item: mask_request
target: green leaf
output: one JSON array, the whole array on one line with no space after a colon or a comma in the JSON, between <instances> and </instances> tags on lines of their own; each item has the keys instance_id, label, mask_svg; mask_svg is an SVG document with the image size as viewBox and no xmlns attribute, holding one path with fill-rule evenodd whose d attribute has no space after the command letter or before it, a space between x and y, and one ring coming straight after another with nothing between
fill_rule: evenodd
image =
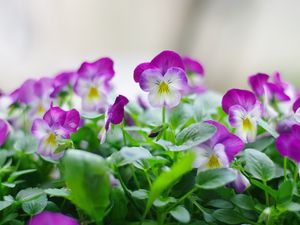
<instances>
[{"instance_id":1,"label":"green leaf","mask_svg":"<svg viewBox=\"0 0 300 225\"><path fill-rule=\"evenodd\" d=\"M131 194L134 198L138 199L143 200L148 198L148 191L144 189L138 189L140 190L133 191Z\"/></svg>"},{"instance_id":2,"label":"green leaf","mask_svg":"<svg viewBox=\"0 0 300 225\"><path fill-rule=\"evenodd\" d=\"M243 217L241 217L240 213L237 212L232 210L233 209L219 209L215 211L214 210L213 214L212 214L214 218L221 222L228 224L241 224L245 221Z\"/></svg>"},{"instance_id":3,"label":"green leaf","mask_svg":"<svg viewBox=\"0 0 300 225\"><path fill-rule=\"evenodd\" d=\"M277 197L277 191L266 185L257 180L253 179L250 179L251 183L252 184L258 187L263 190L269 194L274 198L276 199Z\"/></svg>"},{"instance_id":4,"label":"green leaf","mask_svg":"<svg viewBox=\"0 0 300 225\"><path fill-rule=\"evenodd\" d=\"M192 165L194 161L195 157L195 153L193 152L188 152L188 153L184 155L184 157L180 159L171 167L169 171L164 172L154 181L150 191L148 200L146 208L146 213L149 210L156 198L160 196L167 188L183 175L192 170Z\"/></svg>"},{"instance_id":5,"label":"green leaf","mask_svg":"<svg viewBox=\"0 0 300 225\"><path fill-rule=\"evenodd\" d=\"M38 197L32 200L22 203L22 208L24 212L25 212L29 215L35 215L43 211L47 205L47 198L46 194L43 194Z\"/></svg>"},{"instance_id":6,"label":"green leaf","mask_svg":"<svg viewBox=\"0 0 300 225\"><path fill-rule=\"evenodd\" d=\"M8 183L12 183L16 178L22 175L32 173L36 171L36 169L29 169L25 170L22 170L14 172L10 175L7 181Z\"/></svg>"},{"instance_id":7,"label":"green leaf","mask_svg":"<svg viewBox=\"0 0 300 225\"><path fill-rule=\"evenodd\" d=\"M19 192L18 193L16 197L16 200L20 202L24 202L32 200L36 198L37 198L43 194L44 194L44 191L42 189L36 188L26 188L28 189L24 189Z\"/></svg>"},{"instance_id":8,"label":"green leaf","mask_svg":"<svg viewBox=\"0 0 300 225\"><path fill-rule=\"evenodd\" d=\"M268 132L275 138L277 138L279 135L275 129L273 128L266 122L262 119L259 119L258 121L258 125L262 127L263 128Z\"/></svg>"},{"instance_id":9,"label":"green leaf","mask_svg":"<svg viewBox=\"0 0 300 225\"><path fill-rule=\"evenodd\" d=\"M78 130L77 132L72 134L71 136L71 140L73 141L75 148L85 149L86 150L90 151L94 151L99 148L99 145L100 143L98 138L94 131L91 128L87 127L83 127L79 129Z\"/></svg>"},{"instance_id":10,"label":"green leaf","mask_svg":"<svg viewBox=\"0 0 300 225\"><path fill-rule=\"evenodd\" d=\"M243 152L245 153L245 157L246 165L245 167L246 171L250 173L253 177L263 181L267 181L272 179L275 175L275 165L271 159L264 153L256 150L254 149L247 149Z\"/></svg>"},{"instance_id":11,"label":"green leaf","mask_svg":"<svg viewBox=\"0 0 300 225\"><path fill-rule=\"evenodd\" d=\"M0 211L8 207L14 203L11 201L0 201Z\"/></svg>"},{"instance_id":12,"label":"green leaf","mask_svg":"<svg viewBox=\"0 0 300 225\"><path fill-rule=\"evenodd\" d=\"M111 218L111 224L115 224L112 221L124 221L124 219L126 216L128 212L128 201L122 189L120 188L113 188L111 192L111 197L112 207L109 213L108 217Z\"/></svg>"},{"instance_id":13,"label":"green leaf","mask_svg":"<svg viewBox=\"0 0 300 225\"><path fill-rule=\"evenodd\" d=\"M191 218L190 217L190 213L182 206L177 206L177 207L170 211L170 214L178 221L182 223L187 223L189 222Z\"/></svg>"},{"instance_id":14,"label":"green leaf","mask_svg":"<svg viewBox=\"0 0 300 225\"><path fill-rule=\"evenodd\" d=\"M285 203L291 201L293 193L293 182L291 181L286 181L282 183L281 183L279 187L279 189L277 193L277 200L276 198L277 203Z\"/></svg>"},{"instance_id":15,"label":"green leaf","mask_svg":"<svg viewBox=\"0 0 300 225\"><path fill-rule=\"evenodd\" d=\"M238 194L234 196L231 200L236 206L242 209L249 210L254 210L255 206L255 205L251 197L247 195L243 194Z\"/></svg>"},{"instance_id":16,"label":"green leaf","mask_svg":"<svg viewBox=\"0 0 300 225\"><path fill-rule=\"evenodd\" d=\"M285 210L292 212L300 212L300 204L295 202L291 202L286 204L280 205L280 207L284 207Z\"/></svg>"},{"instance_id":17,"label":"green leaf","mask_svg":"<svg viewBox=\"0 0 300 225\"><path fill-rule=\"evenodd\" d=\"M197 175L196 182L198 187L204 189L213 189L224 186L225 185L235 180L236 178L236 174L228 169L226 168L222 168L218 169L214 169L208 170L201 172Z\"/></svg>"},{"instance_id":18,"label":"green leaf","mask_svg":"<svg viewBox=\"0 0 300 225\"><path fill-rule=\"evenodd\" d=\"M71 193L70 197L72 202L78 207L82 209L96 221L102 221L106 210L110 203L110 194L111 186L109 176L109 170L104 159L97 155L91 153L78 150L68 150L65 155L63 159L63 170L67 186Z\"/></svg>"},{"instance_id":19,"label":"green leaf","mask_svg":"<svg viewBox=\"0 0 300 225\"><path fill-rule=\"evenodd\" d=\"M233 205L228 201L226 201L222 199L215 199L210 201L206 204L209 206L211 206L217 208L221 208L228 209L233 208Z\"/></svg>"},{"instance_id":20,"label":"green leaf","mask_svg":"<svg viewBox=\"0 0 300 225\"><path fill-rule=\"evenodd\" d=\"M175 203L176 201L177 200L173 197L162 197L162 196L158 198L153 202L153 205L156 207L163 207L171 203Z\"/></svg>"},{"instance_id":21,"label":"green leaf","mask_svg":"<svg viewBox=\"0 0 300 225\"><path fill-rule=\"evenodd\" d=\"M48 188L50 189L45 189L44 192L52 197L53 196L57 197L61 197L68 198L70 194L70 193L67 189L63 188L59 189L55 188Z\"/></svg>"},{"instance_id":22,"label":"green leaf","mask_svg":"<svg viewBox=\"0 0 300 225\"><path fill-rule=\"evenodd\" d=\"M152 156L150 152L146 149L142 147L123 147L119 152L121 155L123 159L120 163L119 161L119 165L122 166L133 163L134 162L143 159L151 158Z\"/></svg>"}]
</instances>

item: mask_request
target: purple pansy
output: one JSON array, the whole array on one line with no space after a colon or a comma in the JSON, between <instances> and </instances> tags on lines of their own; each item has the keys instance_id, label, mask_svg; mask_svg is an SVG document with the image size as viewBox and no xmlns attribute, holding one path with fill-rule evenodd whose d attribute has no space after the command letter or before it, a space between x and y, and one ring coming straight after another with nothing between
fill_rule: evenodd
<instances>
[{"instance_id":1,"label":"purple pansy","mask_svg":"<svg viewBox=\"0 0 300 225\"><path fill-rule=\"evenodd\" d=\"M189 57L185 57L184 56L183 61L188 78L188 88L187 92L190 93L201 93L205 91L206 90L203 85L204 69L202 65L196 60Z\"/></svg>"},{"instance_id":2,"label":"purple pansy","mask_svg":"<svg viewBox=\"0 0 300 225\"><path fill-rule=\"evenodd\" d=\"M51 92L51 97L55 97L61 92L65 90L68 86L68 85L72 86L75 84L77 77L77 73L75 72L63 72L54 77L53 82L53 87L54 89L52 93Z\"/></svg>"},{"instance_id":3,"label":"purple pansy","mask_svg":"<svg viewBox=\"0 0 300 225\"><path fill-rule=\"evenodd\" d=\"M110 125L110 123L115 124L119 124L123 121L124 117L124 107L128 104L129 100L124 96L123 95L119 95L115 100L115 102L109 107L107 112L106 115L105 124L103 128L99 134L99 138L101 141L102 144L104 142L106 137L106 133L108 132Z\"/></svg>"},{"instance_id":4,"label":"purple pansy","mask_svg":"<svg viewBox=\"0 0 300 225\"><path fill-rule=\"evenodd\" d=\"M250 142L254 141L256 136L257 130L257 122L261 115L261 105L260 103L252 92L246 90L236 89L231 89L223 96L222 103L222 107L225 112L229 115L229 121L232 126L236 128L236 133L242 140L246 142Z\"/></svg>"},{"instance_id":5,"label":"purple pansy","mask_svg":"<svg viewBox=\"0 0 300 225\"><path fill-rule=\"evenodd\" d=\"M53 80L50 78L42 78L38 80L36 80L30 79L24 82L23 84L15 93L18 97L18 101L22 103L30 106L30 110L29 115L32 117L41 117L49 107L51 102L50 95L53 91Z\"/></svg>"},{"instance_id":6,"label":"purple pansy","mask_svg":"<svg viewBox=\"0 0 300 225\"><path fill-rule=\"evenodd\" d=\"M290 158L290 159L296 161L294 162L300 163L300 125L294 124L289 131L285 132L280 134L275 143L277 148L279 152L282 156Z\"/></svg>"},{"instance_id":7,"label":"purple pansy","mask_svg":"<svg viewBox=\"0 0 300 225\"><path fill-rule=\"evenodd\" d=\"M47 211L45 211L41 213L32 217L29 222L28 225L80 225L78 221L71 217L58 213Z\"/></svg>"},{"instance_id":8,"label":"purple pansy","mask_svg":"<svg viewBox=\"0 0 300 225\"><path fill-rule=\"evenodd\" d=\"M230 170L236 174L236 179L232 182L227 185L229 187L234 189L236 193L243 193L250 185L250 183L248 179L239 171L235 169L230 168Z\"/></svg>"},{"instance_id":9,"label":"purple pansy","mask_svg":"<svg viewBox=\"0 0 300 225\"><path fill-rule=\"evenodd\" d=\"M184 65L182 60L180 56L176 53L172 51L164 51L157 55L150 63L143 63L137 66L134 72L134 80L139 83L142 90L146 92L149 92L148 97L150 104L155 107L166 107L170 108L174 107L179 104L183 92L187 86L187 77L184 69Z\"/></svg>"},{"instance_id":10,"label":"purple pansy","mask_svg":"<svg viewBox=\"0 0 300 225\"><path fill-rule=\"evenodd\" d=\"M0 146L4 144L8 136L9 132L9 127L6 121L5 121L1 119L0 120Z\"/></svg>"},{"instance_id":11,"label":"purple pansy","mask_svg":"<svg viewBox=\"0 0 300 225\"><path fill-rule=\"evenodd\" d=\"M114 75L113 62L110 58L103 58L91 63L86 62L82 64L77 73L78 77L74 87L74 91L81 97L82 101L82 107L83 111L90 112L104 112L106 105L107 95L111 87L109 83L111 79L112 79Z\"/></svg>"},{"instance_id":12,"label":"purple pansy","mask_svg":"<svg viewBox=\"0 0 300 225\"><path fill-rule=\"evenodd\" d=\"M69 111L65 111L58 107L51 107L44 115L43 119L38 119L34 120L32 127L32 133L35 137L39 139L39 144L38 148L37 153L44 157L53 159L55 160L63 156L63 152L55 153L55 151L59 146L59 142L63 139L70 139L70 134L76 132L79 125L80 120L80 116L77 110L73 109Z\"/></svg>"},{"instance_id":13,"label":"purple pansy","mask_svg":"<svg viewBox=\"0 0 300 225\"><path fill-rule=\"evenodd\" d=\"M237 154L244 148L244 144L242 140L238 137L227 130L225 126L217 122L213 121L208 121L206 122L216 127L216 132L211 139L200 145L195 149L197 157L194 163L194 167L200 171L208 169L220 168L224 167L228 167L235 156Z\"/></svg>"},{"instance_id":14,"label":"purple pansy","mask_svg":"<svg viewBox=\"0 0 300 225\"><path fill-rule=\"evenodd\" d=\"M294 117L297 122L300 123L300 97L294 102L293 107Z\"/></svg>"}]
</instances>

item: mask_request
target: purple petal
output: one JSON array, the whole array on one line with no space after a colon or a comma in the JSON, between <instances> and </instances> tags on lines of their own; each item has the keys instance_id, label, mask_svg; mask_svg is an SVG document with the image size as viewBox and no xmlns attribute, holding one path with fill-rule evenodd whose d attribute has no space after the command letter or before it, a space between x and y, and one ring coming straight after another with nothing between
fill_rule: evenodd
<instances>
[{"instance_id":1,"label":"purple petal","mask_svg":"<svg viewBox=\"0 0 300 225\"><path fill-rule=\"evenodd\" d=\"M113 105L108 109L107 118L108 118L106 122L106 130L108 130L109 123L116 124L120 124L122 121L124 117L124 108L128 103L129 102L127 98L125 96L119 95L116 99Z\"/></svg>"},{"instance_id":2,"label":"purple petal","mask_svg":"<svg viewBox=\"0 0 300 225\"><path fill-rule=\"evenodd\" d=\"M32 103L32 102L37 100L37 97L35 93L35 89L34 87L36 83L36 81L32 79L29 79L24 82L20 88L17 93L18 95L18 99L21 103L28 104Z\"/></svg>"},{"instance_id":3,"label":"purple petal","mask_svg":"<svg viewBox=\"0 0 300 225\"><path fill-rule=\"evenodd\" d=\"M79 222L78 222L74 219L72 217L66 216L60 213L56 213L47 211L45 211L41 213L32 217L29 222L28 225L79 225Z\"/></svg>"},{"instance_id":4,"label":"purple petal","mask_svg":"<svg viewBox=\"0 0 300 225\"><path fill-rule=\"evenodd\" d=\"M236 179L232 182L228 184L228 187L230 187L234 189L236 193L243 193L250 185L250 183L248 179L239 171L234 169L229 169L232 171L236 174Z\"/></svg>"},{"instance_id":5,"label":"purple petal","mask_svg":"<svg viewBox=\"0 0 300 225\"><path fill-rule=\"evenodd\" d=\"M140 75L140 79L139 84L142 90L148 92L158 86L160 82L163 78L163 76L159 70L157 69L147 69Z\"/></svg>"},{"instance_id":6,"label":"purple petal","mask_svg":"<svg viewBox=\"0 0 300 225\"><path fill-rule=\"evenodd\" d=\"M134 78L135 82L140 82L140 76L145 70L150 69L151 69L151 67L150 63L146 62L147 63L142 63L137 66L134 71Z\"/></svg>"},{"instance_id":7,"label":"purple petal","mask_svg":"<svg viewBox=\"0 0 300 225\"><path fill-rule=\"evenodd\" d=\"M34 121L32 125L31 131L33 135L34 136L39 139L41 139L45 137L49 132L51 130L49 126L45 120L41 119L38 119L34 120Z\"/></svg>"},{"instance_id":8,"label":"purple petal","mask_svg":"<svg viewBox=\"0 0 300 225\"><path fill-rule=\"evenodd\" d=\"M58 127L63 126L64 123L66 118L66 112L59 107L51 107L45 114L43 118L48 124L51 127L57 128Z\"/></svg>"},{"instance_id":9,"label":"purple petal","mask_svg":"<svg viewBox=\"0 0 300 225\"><path fill-rule=\"evenodd\" d=\"M230 162L234 159L234 156L240 152L244 147L244 143L243 142L240 138L233 134L229 132L225 126L215 121L210 120L205 122L213 125L217 128L216 132L213 136L210 141L210 144L212 147L218 144L223 144L225 148L225 150L227 157Z\"/></svg>"},{"instance_id":10,"label":"purple petal","mask_svg":"<svg viewBox=\"0 0 300 225\"><path fill-rule=\"evenodd\" d=\"M113 67L113 61L109 58L105 57L107 58L102 58L94 62L88 63L90 62L84 62L79 69L78 72L77 71L79 77L83 77L92 78L96 76L100 76L104 77L106 81L111 80L113 77L115 73Z\"/></svg>"},{"instance_id":11,"label":"purple petal","mask_svg":"<svg viewBox=\"0 0 300 225\"><path fill-rule=\"evenodd\" d=\"M300 98L299 98L294 102L293 107L293 111L296 112L299 107L300 109Z\"/></svg>"},{"instance_id":12,"label":"purple petal","mask_svg":"<svg viewBox=\"0 0 300 225\"><path fill-rule=\"evenodd\" d=\"M0 146L4 144L6 140L9 133L9 127L6 121L5 121L1 119L0 120Z\"/></svg>"},{"instance_id":13,"label":"purple petal","mask_svg":"<svg viewBox=\"0 0 300 225\"><path fill-rule=\"evenodd\" d=\"M269 77L269 75L261 73L258 73L258 74L250 76L248 80L250 86L254 93L258 96L263 96L265 93L265 86L268 81Z\"/></svg>"},{"instance_id":14,"label":"purple petal","mask_svg":"<svg viewBox=\"0 0 300 225\"><path fill-rule=\"evenodd\" d=\"M183 91L187 86L188 81L187 78L185 71L180 68L173 67L173 68L168 69L164 76L164 81L169 84L170 88L174 89L178 91Z\"/></svg>"},{"instance_id":15,"label":"purple petal","mask_svg":"<svg viewBox=\"0 0 300 225\"><path fill-rule=\"evenodd\" d=\"M266 85L268 89L274 98L275 97L277 100L282 101L289 101L291 100L289 96L286 94L285 93L283 88L275 84L271 83L268 82Z\"/></svg>"},{"instance_id":16,"label":"purple petal","mask_svg":"<svg viewBox=\"0 0 300 225\"><path fill-rule=\"evenodd\" d=\"M200 76L204 76L204 69L202 65L196 60L189 57L184 57L183 60L183 64L184 62L185 69L187 73L194 73L200 75Z\"/></svg>"},{"instance_id":17,"label":"purple petal","mask_svg":"<svg viewBox=\"0 0 300 225\"><path fill-rule=\"evenodd\" d=\"M63 127L71 132L76 132L77 129L79 125L80 120L80 116L79 112L75 109L73 109L71 110L66 113L66 117L64 122Z\"/></svg>"},{"instance_id":18,"label":"purple petal","mask_svg":"<svg viewBox=\"0 0 300 225\"><path fill-rule=\"evenodd\" d=\"M252 92L246 90L236 89L231 89L223 96L222 103L222 108L228 115L230 107L235 106L233 105L238 105L242 106L248 113L250 111L255 107L257 100L255 96Z\"/></svg>"},{"instance_id":19,"label":"purple petal","mask_svg":"<svg viewBox=\"0 0 300 225\"><path fill-rule=\"evenodd\" d=\"M56 97L63 89L69 85L74 85L77 77L77 73L73 72L64 72L62 73L57 75L54 79L53 83L54 89L52 93L51 92L51 97Z\"/></svg>"},{"instance_id":20,"label":"purple petal","mask_svg":"<svg viewBox=\"0 0 300 225\"><path fill-rule=\"evenodd\" d=\"M49 97L51 93L52 93L54 89L53 88L53 79L49 78L41 78L41 79L35 82L34 87L34 91L35 95L39 97L40 98L44 97L42 96Z\"/></svg>"},{"instance_id":21,"label":"purple petal","mask_svg":"<svg viewBox=\"0 0 300 225\"><path fill-rule=\"evenodd\" d=\"M168 50L166 50L157 55L150 63L150 65L154 67L159 68L162 74L165 74L169 68L174 67L178 67L184 70L185 69L184 66L183 62L180 56L176 52Z\"/></svg>"}]
</instances>

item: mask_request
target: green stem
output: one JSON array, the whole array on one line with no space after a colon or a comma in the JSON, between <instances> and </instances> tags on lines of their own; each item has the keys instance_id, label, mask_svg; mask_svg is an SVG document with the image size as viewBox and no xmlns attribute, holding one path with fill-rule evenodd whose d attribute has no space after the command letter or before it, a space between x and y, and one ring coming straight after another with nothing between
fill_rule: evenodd
<instances>
[{"instance_id":1,"label":"green stem","mask_svg":"<svg viewBox=\"0 0 300 225\"><path fill-rule=\"evenodd\" d=\"M121 125L122 134L123 138L124 146L127 146L126 134L124 128L125 125L123 124L125 123L123 119L123 121Z\"/></svg>"},{"instance_id":2,"label":"green stem","mask_svg":"<svg viewBox=\"0 0 300 225\"><path fill-rule=\"evenodd\" d=\"M270 206L268 205L270 205L269 196L267 192L268 191L264 191L265 193L266 205ZM267 182L264 180L263 179L263 183L266 187L267 186Z\"/></svg>"},{"instance_id":3,"label":"green stem","mask_svg":"<svg viewBox=\"0 0 300 225\"><path fill-rule=\"evenodd\" d=\"M162 111L162 124L166 123L165 122L165 118L166 110L165 106L163 106Z\"/></svg>"},{"instance_id":4,"label":"green stem","mask_svg":"<svg viewBox=\"0 0 300 225\"><path fill-rule=\"evenodd\" d=\"M295 163L294 176L294 182L297 183L298 173L298 165L299 164Z\"/></svg>"},{"instance_id":5,"label":"green stem","mask_svg":"<svg viewBox=\"0 0 300 225\"><path fill-rule=\"evenodd\" d=\"M187 198L199 188L195 187L193 188L179 199L178 201L168 208L167 208L166 212L169 212L171 210L186 199Z\"/></svg>"},{"instance_id":6,"label":"green stem","mask_svg":"<svg viewBox=\"0 0 300 225\"><path fill-rule=\"evenodd\" d=\"M134 169L133 165L130 165L130 166L132 173L134 182L138 189L140 189L140 186L136 175Z\"/></svg>"},{"instance_id":7,"label":"green stem","mask_svg":"<svg viewBox=\"0 0 300 225\"><path fill-rule=\"evenodd\" d=\"M287 157L284 157L284 180L287 180L287 159L288 161Z\"/></svg>"}]
</instances>

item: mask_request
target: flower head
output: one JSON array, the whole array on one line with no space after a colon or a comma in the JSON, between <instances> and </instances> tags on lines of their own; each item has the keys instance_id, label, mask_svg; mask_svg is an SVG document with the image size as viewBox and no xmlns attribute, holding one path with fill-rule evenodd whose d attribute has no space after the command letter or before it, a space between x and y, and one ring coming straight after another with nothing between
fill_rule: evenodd
<instances>
[{"instance_id":1,"label":"flower head","mask_svg":"<svg viewBox=\"0 0 300 225\"><path fill-rule=\"evenodd\" d=\"M188 93L201 93L205 91L205 89L203 85L204 69L202 65L196 60L189 57L185 57L184 56L183 61L188 78Z\"/></svg>"},{"instance_id":2,"label":"flower head","mask_svg":"<svg viewBox=\"0 0 300 225\"><path fill-rule=\"evenodd\" d=\"M151 105L155 107L166 107L170 108L174 107L179 104L182 96L182 92L186 88L187 82L187 77L185 72L183 63L181 57L176 53L172 51L163 51L158 55L149 63L143 63L137 66L134 72L134 80L139 83L142 90L149 93L148 98Z\"/></svg>"},{"instance_id":3,"label":"flower head","mask_svg":"<svg viewBox=\"0 0 300 225\"><path fill-rule=\"evenodd\" d=\"M76 132L79 125L80 119L79 114L77 110L73 109L69 111L65 111L58 107L51 107L44 115L43 119L38 119L34 120L32 127L32 133L35 137L39 139L39 144L38 148L37 153L44 157L53 159L55 160L63 156L63 152L57 153L55 151L59 146L59 142L64 139L70 139L70 134Z\"/></svg>"},{"instance_id":4,"label":"flower head","mask_svg":"<svg viewBox=\"0 0 300 225\"><path fill-rule=\"evenodd\" d=\"M214 168L229 167L230 163L234 158L234 156L240 152L244 147L244 143L240 138L235 135L230 133L226 128L226 127L219 123L214 121L208 121L206 122L216 127L216 132L211 139L204 143L199 146L196 150L197 157L194 163L194 167L198 168L198 170L214 169Z\"/></svg>"},{"instance_id":5,"label":"flower head","mask_svg":"<svg viewBox=\"0 0 300 225\"><path fill-rule=\"evenodd\" d=\"M4 144L8 136L9 132L9 127L6 121L5 121L1 119L0 120L0 146Z\"/></svg>"},{"instance_id":6,"label":"flower head","mask_svg":"<svg viewBox=\"0 0 300 225\"><path fill-rule=\"evenodd\" d=\"M293 125L292 125L291 129L286 132L281 133L278 138L277 138L275 143L277 148L279 152L282 156L290 158L290 159L296 161L294 162L300 163L300 125L295 124Z\"/></svg>"},{"instance_id":7,"label":"flower head","mask_svg":"<svg viewBox=\"0 0 300 225\"><path fill-rule=\"evenodd\" d=\"M45 211L41 213L32 217L29 222L28 225L79 225L79 221L78 223L74 218L64 215L60 213L56 213L48 211Z\"/></svg>"},{"instance_id":8,"label":"flower head","mask_svg":"<svg viewBox=\"0 0 300 225\"><path fill-rule=\"evenodd\" d=\"M123 121L124 117L124 107L128 104L129 100L124 96L123 95L119 95L115 100L115 102L109 107L107 112L106 115L105 125L104 127L99 134L99 138L101 141L102 144L105 140L106 134L108 132L110 125L110 123L115 124L119 124Z\"/></svg>"},{"instance_id":9,"label":"flower head","mask_svg":"<svg viewBox=\"0 0 300 225\"><path fill-rule=\"evenodd\" d=\"M111 87L109 82L114 77L113 61L109 58L103 58L91 63L86 62L82 64L77 73L78 77L74 87L74 92L82 98L82 110L89 112L96 112L94 111L100 112L105 110L106 104L107 95Z\"/></svg>"},{"instance_id":10,"label":"flower head","mask_svg":"<svg viewBox=\"0 0 300 225\"><path fill-rule=\"evenodd\" d=\"M222 103L222 107L225 112L229 115L229 121L232 126L236 128L236 133L242 140L246 142L250 142L254 141L256 136L257 130L257 122L261 115L261 106L259 102L255 96L252 92L246 90L236 89L231 89L223 96Z\"/></svg>"},{"instance_id":11,"label":"flower head","mask_svg":"<svg viewBox=\"0 0 300 225\"><path fill-rule=\"evenodd\" d=\"M54 77L53 81L53 85L54 89L52 93L51 92L51 97L55 97L60 93L66 89L68 85L74 86L72 85L74 85L77 78L77 73L75 72L63 72Z\"/></svg>"}]
</instances>

